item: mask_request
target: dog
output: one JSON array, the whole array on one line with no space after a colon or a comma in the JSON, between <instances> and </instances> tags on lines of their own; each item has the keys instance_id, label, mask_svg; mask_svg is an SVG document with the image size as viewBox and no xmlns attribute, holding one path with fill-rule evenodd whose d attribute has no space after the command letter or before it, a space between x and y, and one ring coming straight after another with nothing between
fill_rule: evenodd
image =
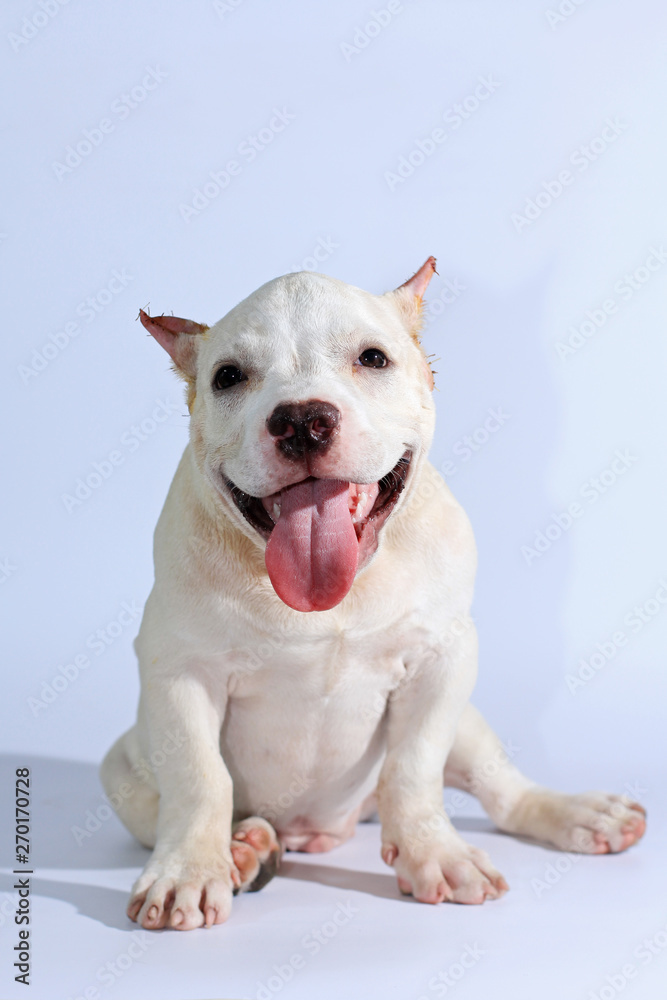
<instances>
[{"instance_id":1,"label":"dog","mask_svg":"<svg viewBox=\"0 0 667 1000\"><path fill-rule=\"evenodd\" d=\"M473 792L500 830L590 855L626 850L645 830L645 810L624 796L601 793L565 795L537 786L513 765L496 735L469 701L477 674L477 640L470 613L476 564L475 542L467 517L427 458L434 428L433 375L419 340L422 300L436 264L433 256L400 288L378 296L318 273L289 273L262 286L212 327L172 316L140 314L142 324L168 354L186 385L191 434L155 531L155 579L135 645L142 680L137 722L109 751L100 770L105 790L125 826L153 853L131 892L127 915L146 929L207 927L226 921L236 892L259 889L275 874L282 851L327 851L352 837L357 823L377 813L381 826L381 858L396 871L399 890L423 902L479 903L502 896L509 887L486 853L465 843L443 810L443 785Z\"/></svg>"}]
</instances>

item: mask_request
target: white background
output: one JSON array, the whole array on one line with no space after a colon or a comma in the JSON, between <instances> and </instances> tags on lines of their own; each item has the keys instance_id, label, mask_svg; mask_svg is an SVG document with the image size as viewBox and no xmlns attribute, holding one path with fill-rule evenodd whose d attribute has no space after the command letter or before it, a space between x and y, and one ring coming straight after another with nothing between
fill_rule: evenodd
<instances>
[{"instance_id":1,"label":"white background","mask_svg":"<svg viewBox=\"0 0 667 1000\"><path fill-rule=\"evenodd\" d=\"M35 2L6 4L2 15L5 163L1 217L4 435L0 590L3 614L4 813L10 818L12 769L31 763L36 803L33 996L64 999L97 985L103 998L249 997L298 951L308 960L275 997L440 997L437 978L476 940L486 953L446 995L529 997L654 997L667 972L667 950L643 964L634 949L667 926L655 865L663 867L654 820L643 843L624 857L582 859L542 893L533 883L559 855L493 834L470 803L455 816L466 837L488 848L514 888L500 904L432 909L402 902L378 857L378 828L364 826L351 844L323 858L290 857L288 876L236 904L230 924L207 933L157 935L114 985L100 985L95 971L128 949L133 928L123 916L125 895L146 855L112 818L79 848L70 830L103 803L95 768L111 742L133 721L139 684L131 645L139 620L115 628L122 605L140 608L151 588L151 534L187 435L187 411L166 357L135 320L140 305L212 324L261 283L298 267L314 268L375 292L399 285L432 253L439 260L423 342L437 360L438 427L432 455L473 520L481 556L475 610L482 643L477 701L530 775L568 790L636 788L653 816L661 811L667 622L664 474L667 246L665 11L657 0L589 0L550 5L534 0L406 0L367 44L357 30L371 19L372 7L343 0L329 6L298 0L136 4L72 0L47 16ZM3 996L28 995L12 982L12 893L0 898L0 980ZM300 942L348 899L358 912L315 957ZM241 173L186 222L182 206L233 158ZM238 147L272 121L277 108L294 117L250 163ZM566 681L620 630L628 641L572 692ZM611 298L618 309L566 356L556 348ZM64 500L115 450L123 460L80 504ZM114 128L66 171L56 166L104 118ZM463 443L500 407L504 423L466 459ZM612 465L617 449L629 456L623 472L601 494L591 481ZM454 107L473 95L482 76L494 92L458 120ZM558 538L553 519L576 501L582 513ZM421 163L413 151L438 127L447 135ZM61 670L84 653L90 661L65 687ZM565 169L572 179L549 204L545 189ZM550 523L551 545L536 557L525 553ZM160 83L122 104L152 68ZM627 961L638 971L625 985L613 978ZM596 143L609 119L617 123L614 142ZM7 826L0 853L10 868L12 835ZM530 222L519 219L542 191ZM169 418L151 422L159 400ZM90 648L101 628L108 644Z\"/></svg>"}]
</instances>

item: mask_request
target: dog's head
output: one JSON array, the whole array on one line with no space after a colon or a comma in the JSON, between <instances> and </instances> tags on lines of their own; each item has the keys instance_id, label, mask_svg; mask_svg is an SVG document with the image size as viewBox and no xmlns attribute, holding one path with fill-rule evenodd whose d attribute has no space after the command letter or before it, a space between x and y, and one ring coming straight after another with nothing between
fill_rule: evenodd
<instances>
[{"instance_id":1,"label":"dog's head","mask_svg":"<svg viewBox=\"0 0 667 1000\"><path fill-rule=\"evenodd\" d=\"M192 442L197 465L238 527L265 549L266 566L274 588L283 601L298 611L325 610L337 605L349 591L357 571L369 562L380 543L382 527L405 500L430 444L433 430L432 375L418 339L422 297L436 266L431 257L411 279L394 291L378 296L320 274L299 273L283 276L262 286L211 328L175 317L139 315L144 326L169 353L178 373L187 380Z\"/></svg>"}]
</instances>

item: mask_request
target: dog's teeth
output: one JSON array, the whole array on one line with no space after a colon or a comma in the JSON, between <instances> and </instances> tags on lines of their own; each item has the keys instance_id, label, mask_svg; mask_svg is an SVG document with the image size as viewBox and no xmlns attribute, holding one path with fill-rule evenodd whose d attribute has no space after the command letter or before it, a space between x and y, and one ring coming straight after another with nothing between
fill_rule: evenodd
<instances>
[{"instance_id":1,"label":"dog's teeth","mask_svg":"<svg viewBox=\"0 0 667 1000\"><path fill-rule=\"evenodd\" d=\"M275 502L273 506L273 519L277 522L280 516L281 510L281 506L279 502Z\"/></svg>"},{"instance_id":2,"label":"dog's teeth","mask_svg":"<svg viewBox=\"0 0 667 1000\"><path fill-rule=\"evenodd\" d=\"M352 513L352 522L356 523L363 519L365 505L368 499L368 494L365 492L360 492L357 496L355 509Z\"/></svg>"}]
</instances>

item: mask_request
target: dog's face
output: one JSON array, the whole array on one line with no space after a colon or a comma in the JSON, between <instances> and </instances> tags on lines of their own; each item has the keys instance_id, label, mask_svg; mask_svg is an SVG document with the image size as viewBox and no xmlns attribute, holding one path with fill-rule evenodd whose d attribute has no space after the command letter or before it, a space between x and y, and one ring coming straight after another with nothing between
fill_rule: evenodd
<instances>
[{"instance_id":1,"label":"dog's face","mask_svg":"<svg viewBox=\"0 0 667 1000\"><path fill-rule=\"evenodd\" d=\"M325 610L337 604L349 590L358 570L367 564L380 544L382 527L405 498L430 445L433 429L432 376L417 338L421 298L436 264L431 257L415 276L397 290L379 297L320 274L298 273L273 280L248 297L211 328L173 317L140 315L145 326L169 352L179 372L187 379L192 441L197 464L240 529L266 549L266 566L275 590L287 604L299 611Z\"/></svg>"}]
</instances>

